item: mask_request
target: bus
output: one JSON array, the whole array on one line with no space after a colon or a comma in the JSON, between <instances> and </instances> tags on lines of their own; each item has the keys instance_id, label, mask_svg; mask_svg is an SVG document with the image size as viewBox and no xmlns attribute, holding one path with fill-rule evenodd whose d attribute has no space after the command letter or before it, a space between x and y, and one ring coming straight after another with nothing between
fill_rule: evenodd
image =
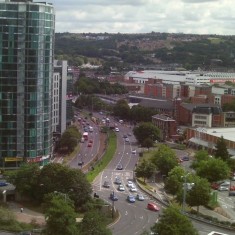
<instances>
[{"instance_id":1,"label":"bus","mask_svg":"<svg viewBox=\"0 0 235 235\"><path fill-rule=\"evenodd\" d=\"M83 136L84 140L88 140L88 132L84 132L82 138Z\"/></svg>"}]
</instances>

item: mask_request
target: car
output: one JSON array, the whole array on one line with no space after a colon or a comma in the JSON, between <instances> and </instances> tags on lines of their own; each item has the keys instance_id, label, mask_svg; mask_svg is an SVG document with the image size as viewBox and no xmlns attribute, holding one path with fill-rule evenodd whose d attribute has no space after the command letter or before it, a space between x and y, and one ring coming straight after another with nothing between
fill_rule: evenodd
<instances>
[{"instance_id":1,"label":"car","mask_svg":"<svg viewBox=\"0 0 235 235\"><path fill-rule=\"evenodd\" d=\"M120 178L118 177L116 177L114 182L119 185L123 183L122 182Z\"/></svg>"},{"instance_id":2,"label":"car","mask_svg":"<svg viewBox=\"0 0 235 235\"><path fill-rule=\"evenodd\" d=\"M215 190L219 190L218 189L220 185L218 184L220 183L214 182L212 183L211 184L211 188Z\"/></svg>"},{"instance_id":3,"label":"car","mask_svg":"<svg viewBox=\"0 0 235 235\"><path fill-rule=\"evenodd\" d=\"M141 194L137 194L136 196L137 200L142 201L144 201L144 196Z\"/></svg>"},{"instance_id":4,"label":"car","mask_svg":"<svg viewBox=\"0 0 235 235\"><path fill-rule=\"evenodd\" d=\"M82 160L78 162L78 166L82 166L84 163Z\"/></svg>"},{"instance_id":5,"label":"car","mask_svg":"<svg viewBox=\"0 0 235 235\"><path fill-rule=\"evenodd\" d=\"M125 133L123 136L124 139L128 137L127 136Z\"/></svg>"},{"instance_id":6,"label":"car","mask_svg":"<svg viewBox=\"0 0 235 235\"><path fill-rule=\"evenodd\" d=\"M33 234L29 231L23 231L18 234L20 235L31 235Z\"/></svg>"},{"instance_id":7,"label":"car","mask_svg":"<svg viewBox=\"0 0 235 235\"><path fill-rule=\"evenodd\" d=\"M118 120L120 121L118 122L122 124L123 122L123 120Z\"/></svg>"},{"instance_id":8,"label":"car","mask_svg":"<svg viewBox=\"0 0 235 235\"><path fill-rule=\"evenodd\" d=\"M130 187L130 191L133 192L137 192L137 189L135 185L134 185Z\"/></svg>"},{"instance_id":9,"label":"car","mask_svg":"<svg viewBox=\"0 0 235 235\"><path fill-rule=\"evenodd\" d=\"M118 170L123 170L123 168L122 164L118 164L116 168Z\"/></svg>"},{"instance_id":10,"label":"car","mask_svg":"<svg viewBox=\"0 0 235 235\"><path fill-rule=\"evenodd\" d=\"M221 183L220 186L230 186L230 181L225 181Z\"/></svg>"},{"instance_id":11,"label":"car","mask_svg":"<svg viewBox=\"0 0 235 235\"><path fill-rule=\"evenodd\" d=\"M229 191L229 186L222 186L220 185L218 189L218 191Z\"/></svg>"},{"instance_id":12,"label":"car","mask_svg":"<svg viewBox=\"0 0 235 235\"><path fill-rule=\"evenodd\" d=\"M104 181L103 187L108 188L110 187L110 183L108 181Z\"/></svg>"},{"instance_id":13,"label":"car","mask_svg":"<svg viewBox=\"0 0 235 235\"><path fill-rule=\"evenodd\" d=\"M88 143L87 147L92 147L92 143Z\"/></svg>"},{"instance_id":14,"label":"car","mask_svg":"<svg viewBox=\"0 0 235 235\"><path fill-rule=\"evenodd\" d=\"M132 150L132 154L136 154L136 150Z\"/></svg>"},{"instance_id":15,"label":"car","mask_svg":"<svg viewBox=\"0 0 235 235\"><path fill-rule=\"evenodd\" d=\"M132 136L132 134L130 133L128 133L128 136Z\"/></svg>"},{"instance_id":16,"label":"car","mask_svg":"<svg viewBox=\"0 0 235 235\"><path fill-rule=\"evenodd\" d=\"M147 205L147 209L154 211L158 211L161 209L154 203L148 203Z\"/></svg>"},{"instance_id":17,"label":"car","mask_svg":"<svg viewBox=\"0 0 235 235\"><path fill-rule=\"evenodd\" d=\"M91 139L90 138L89 143L93 143L93 140Z\"/></svg>"},{"instance_id":18,"label":"car","mask_svg":"<svg viewBox=\"0 0 235 235\"><path fill-rule=\"evenodd\" d=\"M189 156L185 156L180 159L183 161L189 161L189 159L190 161Z\"/></svg>"},{"instance_id":19,"label":"car","mask_svg":"<svg viewBox=\"0 0 235 235\"><path fill-rule=\"evenodd\" d=\"M121 183L118 187L118 190L121 191L125 191L125 189L123 185Z\"/></svg>"},{"instance_id":20,"label":"car","mask_svg":"<svg viewBox=\"0 0 235 235\"><path fill-rule=\"evenodd\" d=\"M117 201L118 199L117 195L113 192L110 194L110 199L113 201Z\"/></svg>"},{"instance_id":21,"label":"car","mask_svg":"<svg viewBox=\"0 0 235 235\"><path fill-rule=\"evenodd\" d=\"M119 132L119 128L116 127L115 130L117 132Z\"/></svg>"},{"instance_id":22,"label":"car","mask_svg":"<svg viewBox=\"0 0 235 235\"><path fill-rule=\"evenodd\" d=\"M134 186L133 185L133 182L129 180L127 182L127 186L130 187Z\"/></svg>"},{"instance_id":23,"label":"car","mask_svg":"<svg viewBox=\"0 0 235 235\"><path fill-rule=\"evenodd\" d=\"M0 187L3 187L8 185L10 183L4 182L0 182Z\"/></svg>"},{"instance_id":24,"label":"car","mask_svg":"<svg viewBox=\"0 0 235 235\"><path fill-rule=\"evenodd\" d=\"M125 138L126 143L127 142L130 142L129 138Z\"/></svg>"},{"instance_id":25,"label":"car","mask_svg":"<svg viewBox=\"0 0 235 235\"><path fill-rule=\"evenodd\" d=\"M130 203L134 203L135 202L135 198L134 195L129 195L128 194L127 199Z\"/></svg>"}]
</instances>

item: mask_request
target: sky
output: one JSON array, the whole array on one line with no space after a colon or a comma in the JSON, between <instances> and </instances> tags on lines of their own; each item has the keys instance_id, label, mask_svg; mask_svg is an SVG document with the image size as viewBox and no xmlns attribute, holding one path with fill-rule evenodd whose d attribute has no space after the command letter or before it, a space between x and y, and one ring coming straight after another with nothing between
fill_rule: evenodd
<instances>
[{"instance_id":1,"label":"sky","mask_svg":"<svg viewBox=\"0 0 235 235\"><path fill-rule=\"evenodd\" d=\"M235 35L235 0L47 0L47 2L53 4L56 12L56 32L85 33L146 33L155 32L195 34L207 34L230 35Z\"/></svg>"}]
</instances>

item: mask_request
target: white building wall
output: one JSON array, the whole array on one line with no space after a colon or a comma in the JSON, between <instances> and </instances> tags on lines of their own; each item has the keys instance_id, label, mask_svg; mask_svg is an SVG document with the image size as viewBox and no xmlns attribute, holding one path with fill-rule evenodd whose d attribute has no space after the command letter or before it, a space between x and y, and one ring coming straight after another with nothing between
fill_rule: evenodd
<instances>
[{"instance_id":1,"label":"white building wall","mask_svg":"<svg viewBox=\"0 0 235 235\"><path fill-rule=\"evenodd\" d=\"M212 90L212 94L221 95L226 94L225 91L226 90L228 89L226 88L218 87L214 87L213 85Z\"/></svg>"},{"instance_id":2,"label":"white building wall","mask_svg":"<svg viewBox=\"0 0 235 235\"><path fill-rule=\"evenodd\" d=\"M53 93L52 110L52 131L55 132L57 131L57 125L59 125L59 99L60 81L60 74L58 73L53 73L53 90L52 88Z\"/></svg>"},{"instance_id":3,"label":"white building wall","mask_svg":"<svg viewBox=\"0 0 235 235\"><path fill-rule=\"evenodd\" d=\"M203 114L193 113L192 116L192 127L212 127L212 114Z\"/></svg>"}]
</instances>

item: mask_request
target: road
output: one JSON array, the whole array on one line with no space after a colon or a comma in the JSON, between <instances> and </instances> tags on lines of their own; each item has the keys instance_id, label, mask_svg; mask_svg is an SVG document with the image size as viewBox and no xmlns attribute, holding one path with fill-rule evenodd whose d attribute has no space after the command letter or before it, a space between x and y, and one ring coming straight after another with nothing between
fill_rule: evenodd
<instances>
[{"instance_id":1,"label":"road","mask_svg":"<svg viewBox=\"0 0 235 235\"><path fill-rule=\"evenodd\" d=\"M111 192L115 192L118 196L118 200L115 204L115 208L117 208L121 215L117 223L110 227L113 235L117 235L140 234L145 230L149 230L152 225L158 220L158 212L149 211L146 207L148 202L152 200L145 194L145 201L137 201L134 203L128 203L127 198L128 194L130 194L129 188L126 185L128 180L133 180L133 170L138 160L138 147L134 136L127 133L132 133L132 129L128 126L124 124L118 124L119 132L116 132L117 136L117 150L112 160L109 164L107 168L102 172L93 184L94 191L98 193L102 198L110 203L112 203L109 197ZM123 192L118 191L118 186L114 182L117 176L121 178L122 183L125 187L125 191ZM110 188L107 189L102 186L107 179L110 183ZM116 168L118 164L123 164L123 170L117 170ZM127 135L129 139L129 142L126 142L122 135ZM131 153L133 150L137 150L136 154ZM135 195L139 192L139 188L136 193L130 193Z\"/></svg>"}]
</instances>

